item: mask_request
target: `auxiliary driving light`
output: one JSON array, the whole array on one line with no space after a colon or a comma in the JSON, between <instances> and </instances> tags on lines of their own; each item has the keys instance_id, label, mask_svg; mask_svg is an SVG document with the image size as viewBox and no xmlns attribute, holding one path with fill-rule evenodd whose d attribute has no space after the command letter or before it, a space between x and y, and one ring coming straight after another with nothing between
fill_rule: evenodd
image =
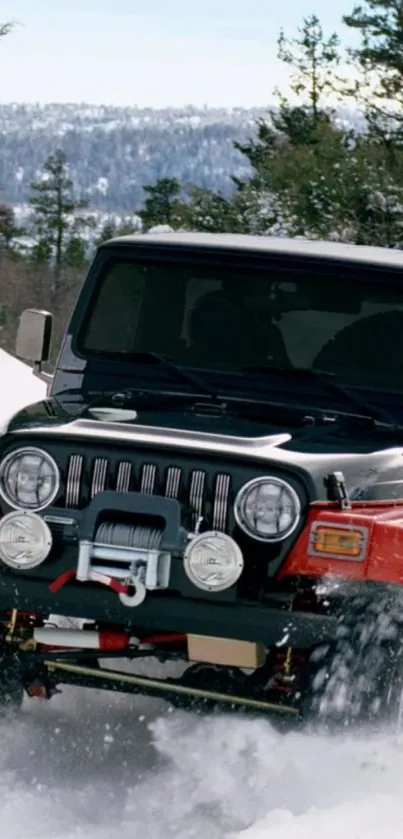
<instances>
[{"instance_id":1,"label":"auxiliary driving light","mask_svg":"<svg viewBox=\"0 0 403 839\"><path fill-rule=\"evenodd\" d=\"M50 553L52 546L52 534L47 524L41 517L34 513L26 511L13 511L0 520L0 560L13 569L23 571L35 568L43 563Z\"/></svg>"},{"instance_id":2,"label":"auxiliary driving light","mask_svg":"<svg viewBox=\"0 0 403 839\"><path fill-rule=\"evenodd\" d=\"M236 542L229 535L216 531L207 531L194 537L187 546L184 557L184 566L187 576L194 585L203 591L218 592L231 588L238 580L244 568L244 563L242 553Z\"/></svg>"}]
</instances>

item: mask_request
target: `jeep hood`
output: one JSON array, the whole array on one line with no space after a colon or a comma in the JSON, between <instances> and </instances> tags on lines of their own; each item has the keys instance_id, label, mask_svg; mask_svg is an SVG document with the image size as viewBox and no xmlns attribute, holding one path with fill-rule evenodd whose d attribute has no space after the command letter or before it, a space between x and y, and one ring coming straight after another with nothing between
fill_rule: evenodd
<instances>
[{"instance_id":1,"label":"jeep hood","mask_svg":"<svg viewBox=\"0 0 403 839\"><path fill-rule=\"evenodd\" d=\"M262 426L255 423L256 436L238 436L216 432L173 428L162 425L148 425L122 421L122 412L111 408L108 413L96 412L93 419L73 418L62 409L59 401L49 397L22 409L4 422L1 432L8 440L28 437L30 441L69 442L73 450L88 442L122 447L136 445L185 453L190 451L200 455L215 455L229 461L245 461L279 469L283 465L286 471L294 470L304 473L319 500L325 499L324 477L332 471L343 471L349 492L358 497L403 498L403 445L383 445L372 435L372 445L367 441L364 452L357 434L356 450L352 450L355 434L348 441L348 451L340 451L340 441L336 451L332 451L332 437L325 446L323 433L321 451L315 451L316 445L309 447L309 436L303 438L303 446L298 432L289 433L285 430L262 434ZM126 420L132 411L124 413Z\"/></svg>"}]
</instances>

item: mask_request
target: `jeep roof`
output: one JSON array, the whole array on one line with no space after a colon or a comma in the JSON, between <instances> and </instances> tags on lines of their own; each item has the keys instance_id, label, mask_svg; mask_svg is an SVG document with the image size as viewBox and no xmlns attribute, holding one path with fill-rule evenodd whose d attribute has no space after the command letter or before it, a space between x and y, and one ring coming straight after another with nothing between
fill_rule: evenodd
<instances>
[{"instance_id":1,"label":"jeep roof","mask_svg":"<svg viewBox=\"0 0 403 839\"><path fill-rule=\"evenodd\" d=\"M344 261L364 262L375 265L386 265L391 267L403 268L403 252L382 247L365 246L317 240L299 239L291 239L279 237L238 234L199 233L187 232L177 232L165 233L132 234L114 238L103 243L100 247L119 246L153 247L163 246L182 247L192 249L207 249L225 251L234 250L277 254L283 256L300 254L308 257Z\"/></svg>"}]
</instances>

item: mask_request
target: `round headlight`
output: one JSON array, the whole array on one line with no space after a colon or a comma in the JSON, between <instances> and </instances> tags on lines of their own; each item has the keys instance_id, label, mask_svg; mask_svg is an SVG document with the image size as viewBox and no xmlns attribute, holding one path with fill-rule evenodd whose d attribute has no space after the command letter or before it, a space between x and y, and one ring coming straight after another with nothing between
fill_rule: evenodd
<instances>
[{"instance_id":1,"label":"round headlight","mask_svg":"<svg viewBox=\"0 0 403 839\"><path fill-rule=\"evenodd\" d=\"M239 492L235 500L234 513L237 524L247 535L261 542L277 542L286 538L298 527L301 509L300 499L292 486L277 477L261 477L248 482Z\"/></svg>"},{"instance_id":2,"label":"round headlight","mask_svg":"<svg viewBox=\"0 0 403 839\"><path fill-rule=\"evenodd\" d=\"M52 534L46 522L39 516L31 512L13 511L0 520L0 559L8 566L17 570L27 570L32 569L42 564L49 554L52 546Z\"/></svg>"},{"instance_id":3,"label":"round headlight","mask_svg":"<svg viewBox=\"0 0 403 839\"><path fill-rule=\"evenodd\" d=\"M214 531L208 531L194 537L187 546L184 557L184 565L187 576L195 586L204 591L218 592L226 590L233 586L238 580L243 570L244 565L242 553L236 542L229 536L223 533Z\"/></svg>"},{"instance_id":4,"label":"round headlight","mask_svg":"<svg viewBox=\"0 0 403 839\"><path fill-rule=\"evenodd\" d=\"M60 473L57 465L51 456L44 450L29 447L11 451L0 463L0 494L8 505L12 507L39 511L50 505L57 495L60 484Z\"/></svg>"}]
</instances>

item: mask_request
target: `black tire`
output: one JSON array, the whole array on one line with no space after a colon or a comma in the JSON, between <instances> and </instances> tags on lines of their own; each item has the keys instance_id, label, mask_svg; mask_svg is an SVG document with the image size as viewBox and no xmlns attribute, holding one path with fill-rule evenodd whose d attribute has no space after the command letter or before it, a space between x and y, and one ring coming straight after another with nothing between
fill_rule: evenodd
<instances>
[{"instance_id":1,"label":"black tire","mask_svg":"<svg viewBox=\"0 0 403 839\"><path fill-rule=\"evenodd\" d=\"M19 662L16 656L9 654L0 657L0 717L10 713L17 713L21 708L24 696L24 690Z\"/></svg>"},{"instance_id":2,"label":"black tire","mask_svg":"<svg viewBox=\"0 0 403 839\"><path fill-rule=\"evenodd\" d=\"M390 647L384 669L383 678L383 700L379 712L379 724L385 727L400 739L403 738L403 646L400 640Z\"/></svg>"},{"instance_id":3,"label":"black tire","mask_svg":"<svg viewBox=\"0 0 403 839\"><path fill-rule=\"evenodd\" d=\"M375 598L355 598L349 602L340 618L337 636L334 642L318 647L313 651L309 665L305 689L301 706L304 721L324 724L329 727L341 727L376 725L386 723L396 725L397 713L401 715L403 724L403 663L401 643L402 617L402 605L389 592ZM398 713L399 702L402 707Z\"/></svg>"}]
</instances>

